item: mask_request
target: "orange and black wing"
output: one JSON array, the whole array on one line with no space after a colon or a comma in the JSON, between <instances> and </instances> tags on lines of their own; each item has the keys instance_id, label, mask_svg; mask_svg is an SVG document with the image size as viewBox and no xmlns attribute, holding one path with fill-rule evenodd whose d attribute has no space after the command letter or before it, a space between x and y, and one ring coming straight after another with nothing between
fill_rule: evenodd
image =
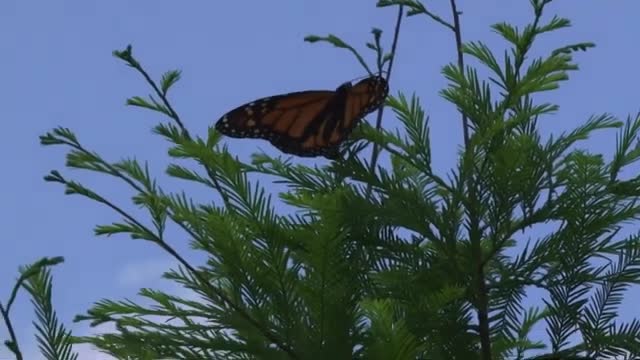
<instances>
[{"instance_id":1,"label":"orange and black wing","mask_svg":"<svg viewBox=\"0 0 640 360\"><path fill-rule=\"evenodd\" d=\"M301 144L301 148L327 148L328 159L337 157L339 146L351 133L362 118L382 106L388 92L388 85L384 77L372 76L352 85L348 83L338 88L334 97L325 110L321 117L317 119L322 125L316 126L317 130Z\"/></svg>"},{"instance_id":2,"label":"orange and black wing","mask_svg":"<svg viewBox=\"0 0 640 360\"><path fill-rule=\"evenodd\" d=\"M232 110L223 116L216 124L216 129L227 136L238 138L259 138L266 139L283 152L305 157L324 156L334 160L338 155L338 147L355 127L360 119L381 105L387 93L386 80L378 77L372 77L361 81L352 87L350 83L343 84L335 91L303 91L259 99Z\"/></svg>"},{"instance_id":3,"label":"orange and black wing","mask_svg":"<svg viewBox=\"0 0 640 360\"><path fill-rule=\"evenodd\" d=\"M334 97L335 91L303 91L263 98L235 108L220 118L216 124L216 130L227 136L237 138L260 138L265 139L284 152L302 156L317 156L323 153L310 151L305 152L301 150L299 145L307 138L315 119L326 109L327 105Z\"/></svg>"}]
</instances>

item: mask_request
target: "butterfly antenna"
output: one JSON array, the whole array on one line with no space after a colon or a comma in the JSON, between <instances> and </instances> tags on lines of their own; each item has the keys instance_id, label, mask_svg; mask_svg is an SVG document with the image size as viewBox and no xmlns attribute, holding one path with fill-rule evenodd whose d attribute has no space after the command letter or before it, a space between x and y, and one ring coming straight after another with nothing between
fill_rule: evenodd
<instances>
[{"instance_id":1,"label":"butterfly antenna","mask_svg":"<svg viewBox=\"0 0 640 360\"><path fill-rule=\"evenodd\" d=\"M382 76L383 73L387 73L387 71L381 71L383 72L379 73L367 75L360 76L352 79L349 81L352 83L368 78L375 76Z\"/></svg>"},{"instance_id":2,"label":"butterfly antenna","mask_svg":"<svg viewBox=\"0 0 640 360\"><path fill-rule=\"evenodd\" d=\"M370 75L365 75L367 76L361 76L351 79L350 82L354 82L359 81L366 78L370 77Z\"/></svg>"}]
</instances>

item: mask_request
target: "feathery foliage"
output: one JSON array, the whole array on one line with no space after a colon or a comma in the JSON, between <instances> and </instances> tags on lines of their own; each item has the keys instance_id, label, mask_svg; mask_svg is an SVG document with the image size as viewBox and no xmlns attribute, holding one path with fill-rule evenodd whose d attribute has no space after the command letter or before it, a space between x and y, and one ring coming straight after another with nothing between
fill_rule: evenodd
<instances>
[{"instance_id":1,"label":"feathery foliage","mask_svg":"<svg viewBox=\"0 0 640 360\"><path fill-rule=\"evenodd\" d=\"M241 161L220 144L221 137L211 126L205 138L191 135L167 98L181 72L166 72L158 86L128 48L113 54L142 75L155 93L150 98L133 97L126 103L165 114L171 122L158 124L153 130L170 143L169 155L176 161L165 170L169 176L203 185L219 194L219 202L201 202L184 192L168 193L154 179L146 163L133 159L110 161L84 146L71 130L59 127L41 137L41 144L67 146L67 167L97 172L128 184L135 193L131 203L147 210L148 221L135 218L126 209L55 170L44 179L64 186L67 194L80 195L113 209L123 220L95 227L96 235L126 234L159 246L180 263L163 275L193 292L193 298L143 288L138 295L153 304L144 306L133 300L101 300L75 320L115 324L115 333L76 338L120 359L483 359L597 359L619 356L630 359L640 356L640 321L617 318L625 290L640 281L640 233L620 237L623 226L636 224L640 215L640 178L620 179L622 170L640 159L640 114L622 123L610 114L595 115L573 131L544 139L537 124L557 111L558 104L538 102L536 94L557 89L578 68L573 56L594 46L587 42L566 45L534 57L532 50L538 38L571 26L569 19L543 16L553 1L531 0L532 22L521 29L505 22L491 27L511 48L500 57L481 41L461 42L459 12L453 0L451 22L418 0L380 0L377 7L398 7L399 17L388 52L380 29L372 29L373 41L365 45L376 54L373 67L353 45L335 35L305 37L306 42L326 42L353 55L368 73L385 72L390 78L402 17L424 15L453 32L459 54L457 62L444 66L441 72L450 84L440 94L460 111L465 131L458 161L444 176L433 172L428 111L417 95L398 91L386 100L400 126L380 126L384 111L380 109L375 127L365 123L355 132L344 158L323 167L294 164L291 160L256 153L250 162ZM46 272L28 283L41 325L38 329L42 352L71 354L65 345L51 343L58 337L68 340L68 333L58 325L50 306L50 275ZM205 264L193 265L173 248L164 233L168 221L176 224L189 236L193 248L208 255ZM618 129L613 160L578 146L595 131ZM534 287L545 292L541 307L526 307L527 292ZM254 175L267 175L287 188L275 198L264 177ZM533 226L548 223L558 225L545 234L529 233ZM535 338L532 328L544 325L546 338ZM465 64L464 57L477 59L483 70ZM288 204L295 212L278 212L276 203ZM374 144L371 158L360 154L369 144ZM380 156L388 156L390 166L381 165ZM521 232L530 236L526 243L517 236Z\"/></svg>"}]
</instances>

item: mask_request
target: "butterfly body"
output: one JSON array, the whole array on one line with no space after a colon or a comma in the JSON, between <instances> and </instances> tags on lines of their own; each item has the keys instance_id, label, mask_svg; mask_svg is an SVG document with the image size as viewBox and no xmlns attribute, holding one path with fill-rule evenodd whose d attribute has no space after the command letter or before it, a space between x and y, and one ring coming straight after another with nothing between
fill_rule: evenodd
<instances>
[{"instance_id":1,"label":"butterfly body","mask_svg":"<svg viewBox=\"0 0 640 360\"><path fill-rule=\"evenodd\" d=\"M330 159L338 158L340 144L344 141L363 117L381 106L388 92L387 82L383 77L373 76L364 79L355 84L347 83L340 85L335 91L321 90L302 91L262 98L235 108L220 118L216 124L216 129L224 135L235 138L257 138L266 139L283 152L303 157L323 156Z\"/></svg>"}]
</instances>

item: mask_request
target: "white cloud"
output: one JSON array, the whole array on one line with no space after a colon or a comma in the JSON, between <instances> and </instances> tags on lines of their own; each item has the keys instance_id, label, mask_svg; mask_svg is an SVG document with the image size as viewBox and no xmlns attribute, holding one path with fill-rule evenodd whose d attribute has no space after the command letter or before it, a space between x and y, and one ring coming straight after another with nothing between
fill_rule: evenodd
<instances>
[{"instance_id":1,"label":"white cloud","mask_svg":"<svg viewBox=\"0 0 640 360\"><path fill-rule=\"evenodd\" d=\"M75 351L78 355L78 359L81 360L89 359L94 360L116 360L118 359L107 354L101 352L95 349L92 345L88 344L81 344L79 345L75 345L74 348Z\"/></svg>"},{"instance_id":2,"label":"white cloud","mask_svg":"<svg viewBox=\"0 0 640 360\"><path fill-rule=\"evenodd\" d=\"M121 270L117 276L117 280L119 285L127 287L151 287L149 284L158 280L161 279L162 274L171 268L174 268L176 264L176 260L160 259L151 259L125 265Z\"/></svg>"},{"instance_id":3,"label":"white cloud","mask_svg":"<svg viewBox=\"0 0 640 360\"><path fill-rule=\"evenodd\" d=\"M73 347L73 351L77 353L79 360L117 360L116 358L99 351L90 344L75 344ZM92 335L109 332L115 332L115 327L111 324L105 324L91 328L86 325L77 325L72 327L73 334L81 336ZM45 360L45 358L40 352L37 344L34 339L27 344L22 350L24 359L33 360ZM7 353L5 356L5 352L0 351L0 360L6 360L13 359L16 357Z\"/></svg>"},{"instance_id":4,"label":"white cloud","mask_svg":"<svg viewBox=\"0 0 640 360\"><path fill-rule=\"evenodd\" d=\"M196 301L201 300L197 294L191 290L181 287L181 285L174 282L165 283L164 286L158 286L157 282L161 279L162 273L172 268L176 268L177 264L175 260L159 259L152 259L129 264L122 268L116 276L116 280L120 286L131 287L142 287L161 288L165 291L176 296ZM115 358L99 351L90 344L75 344L72 349L78 354L78 360L115 360ZM110 323L105 324L92 328L86 323L80 324L70 324L73 334L80 336L93 335L101 333L116 332L115 327ZM23 344L23 354L25 359L34 360L44 360L34 339L33 340ZM0 346L0 360L9 360L15 357L9 352ZM193 319L198 323L200 319ZM158 321L167 321L163 318ZM138 297L133 297L134 300Z\"/></svg>"}]
</instances>

